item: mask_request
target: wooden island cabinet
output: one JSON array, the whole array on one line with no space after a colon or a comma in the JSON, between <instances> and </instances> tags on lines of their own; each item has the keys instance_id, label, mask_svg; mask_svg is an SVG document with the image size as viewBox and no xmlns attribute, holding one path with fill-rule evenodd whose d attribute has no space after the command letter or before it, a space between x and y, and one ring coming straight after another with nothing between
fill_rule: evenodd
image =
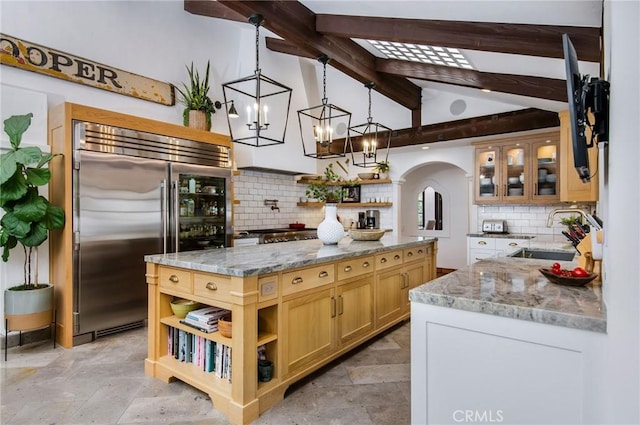
<instances>
[{"instance_id":1,"label":"wooden island cabinet","mask_svg":"<svg viewBox=\"0 0 640 425\"><path fill-rule=\"evenodd\" d=\"M324 246L317 240L147 256L147 280L149 292L148 356L145 362L145 373L168 382L176 377L210 395L214 407L235 423L249 423L282 399L289 385L385 330L409 317L408 290L435 278L436 239L385 235L381 241L353 241L347 236L338 245ZM232 338L222 337L219 332L204 333L183 324L173 314L169 303L175 298L183 298L232 311ZM176 358L170 346L177 340L169 337L176 332L187 334L191 338L214 342L227 353L228 375L221 377L218 373L204 371L202 367ZM258 347L274 365L271 381L262 382L258 379Z\"/></svg>"}]
</instances>

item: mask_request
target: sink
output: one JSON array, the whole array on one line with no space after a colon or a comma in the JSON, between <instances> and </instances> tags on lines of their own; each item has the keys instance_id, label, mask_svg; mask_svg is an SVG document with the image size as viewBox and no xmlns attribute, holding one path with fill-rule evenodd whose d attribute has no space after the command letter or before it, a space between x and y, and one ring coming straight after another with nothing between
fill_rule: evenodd
<instances>
[{"instance_id":1,"label":"sink","mask_svg":"<svg viewBox=\"0 0 640 425\"><path fill-rule=\"evenodd\" d=\"M575 253L574 252L562 251L548 250L527 248L523 248L509 255L509 257L540 259L562 261L570 261L574 259Z\"/></svg>"}]
</instances>

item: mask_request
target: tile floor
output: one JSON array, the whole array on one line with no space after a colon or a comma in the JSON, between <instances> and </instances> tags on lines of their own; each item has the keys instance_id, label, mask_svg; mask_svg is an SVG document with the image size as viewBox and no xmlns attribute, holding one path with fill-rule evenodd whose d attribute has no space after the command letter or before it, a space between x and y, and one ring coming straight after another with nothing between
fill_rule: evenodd
<instances>
[{"instance_id":1,"label":"tile floor","mask_svg":"<svg viewBox=\"0 0 640 425\"><path fill-rule=\"evenodd\" d=\"M208 425L229 423L225 416L213 409L207 395L179 381L168 384L144 375L143 361L146 356L146 330L142 328L101 338L91 343L68 349L52 347L51 341L43 341L9 349L7 363L2 358L0 392L1 400L0 423L6 425L70 425L101 424ZM385 424L394 425L410 423L410 323L406 322L397 326L289 388L283 401L266 412L254 423L275 425L302 424Z\"/></svg>"}]
</instances>

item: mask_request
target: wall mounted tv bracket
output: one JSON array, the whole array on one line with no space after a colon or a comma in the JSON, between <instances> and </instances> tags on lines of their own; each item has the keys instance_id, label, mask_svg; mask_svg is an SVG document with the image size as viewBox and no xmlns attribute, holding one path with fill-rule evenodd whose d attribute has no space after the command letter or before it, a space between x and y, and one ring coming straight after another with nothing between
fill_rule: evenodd
<instances>
[{"instance_id":1,"label":"wall mounted tv bracket","mask_svg":"<svg viewBox=\"0 0 640 425\"><path fill-rule=\"evenodd\" d=\"M609 103L610 83L604 80L594 77L589 80L589 75L585 75L583 79L581 100L582 122L582 131L584 131L584 125L590 127L592 131L591 138L586 146L590 148L594 146L594 141L597 136L597 143L608 143L609 139ZM593 124L589 123L588 113L590 109L595 119Z\"/></svg>"}]
</instances>

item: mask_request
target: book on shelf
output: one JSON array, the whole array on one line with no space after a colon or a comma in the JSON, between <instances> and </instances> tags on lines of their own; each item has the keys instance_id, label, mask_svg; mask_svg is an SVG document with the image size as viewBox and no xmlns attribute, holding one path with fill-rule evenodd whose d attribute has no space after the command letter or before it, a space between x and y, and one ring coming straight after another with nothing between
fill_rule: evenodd
<instances>
[{"instance_id":1,"label":"book on shelf","mask_svg":"<svg viewBox=\"0 0 640 425\"><path fill-rule=\"evenodd\" d=\"M208 333L216 332L218 329L217 321L216 324L210 325L203 323L197 322L186 318L180 320L180 323L186 325L203 332Z\"/></svg>"},{"instance_id":2,"label":"book on shelf","mask_svg":"<svg viewBox=\"0 0 640 425\"><path fill-rule=\"evenodd\" d=\"M216 342L181 329L169 326L168 331L167 354L182 362L191 363L203 371L213 373L218 377L222 379L226 379L231 383L231 347Z\"/></svg>"},{"instance_id":3,"label":"book on shelf","mask_svg":"<svg viewBox=\"0 0 640 425\"><path fill-rule=\"evenodd\" d=\"M188 312L185 318L193 321L202 323L211 324L217 323L218 319L232 313L228 310L216 307L206 307Z\"/></svg>"}]
</instances>

